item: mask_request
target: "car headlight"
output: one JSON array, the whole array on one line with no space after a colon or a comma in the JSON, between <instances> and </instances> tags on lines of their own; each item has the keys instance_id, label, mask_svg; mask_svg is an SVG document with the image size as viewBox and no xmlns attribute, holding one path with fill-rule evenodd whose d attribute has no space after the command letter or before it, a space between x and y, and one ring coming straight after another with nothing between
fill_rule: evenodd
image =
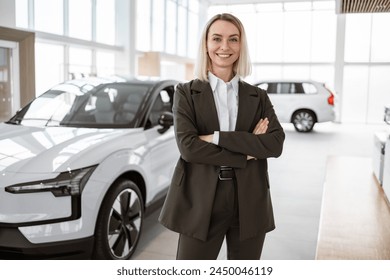
<instances>
[{"instance_id":1,"label":"car headlight","mask_svg":"<svg viewBox=\"0 0 390 280\"><path fill-rule=\"evenodd\" d=\"M38 181L13 185L5 187L5 191L15 194L29 193L44 192L52 192L54 196L58 197L63 196L76 196L81 194L90 176L97 166L93 166L74 170L70 170L66 172L60 173L56 178L48 180Z\"/></svg>"}]
</instances>

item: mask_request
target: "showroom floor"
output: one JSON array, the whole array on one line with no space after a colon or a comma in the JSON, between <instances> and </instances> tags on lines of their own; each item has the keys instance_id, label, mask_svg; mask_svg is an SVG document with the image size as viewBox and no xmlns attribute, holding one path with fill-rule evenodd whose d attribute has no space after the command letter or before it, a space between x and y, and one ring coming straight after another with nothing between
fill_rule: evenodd
<instances>
[{"instance_id":1,"label":"showroom floor","mask_svg":"<svg viewBox=\"0 0 390 280\"><path fill-rule=\"evenodd\" d=\"M317 124L313 132L307 134L297 133L290 124L284 125L286 136L284 151L280 159L269 159L269 169L276 224L276 229L267 235L261 259L286 260L310 260L315 258L318 238L324 182L326 174L327 161L331 157L340 156L355 157L370 160L373 149L374 132L381 130L390 131L390 126L384 125L362 125L326 123ZM157 222L158 210L146 219L139 245L132 259L148 259L152 260L165 259L175 259L178 234L167 230ZM220 252L219 259L226 259L225 245Z\"/></svg>"}]
</instances>

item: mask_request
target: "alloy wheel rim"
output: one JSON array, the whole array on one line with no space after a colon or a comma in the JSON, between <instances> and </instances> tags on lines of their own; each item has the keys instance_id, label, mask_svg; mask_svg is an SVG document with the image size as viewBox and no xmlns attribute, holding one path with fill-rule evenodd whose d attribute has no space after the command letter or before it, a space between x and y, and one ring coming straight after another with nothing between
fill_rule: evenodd
<instances>
[{"instance_id":1,"label":"alloy wheel rim","mask_svg":"<svg viewBox=\"0 0 390 280\"><path fill-rule=\"evenodd\" d=\"M109 247L114 257L120 259L125 259L134 251L134 247L138 240L142 223L142 212L140 198L134 190L126 189L118 194L112 206L108 222L108 232L107 234Z\"/></svg>"},{"instance_id":2,"label":"alloy wheel rim","mask_svg":"<svg viewBox=\"0 0 390 280\"><path fill-rule=\"evenodd\" d=\"M294 122L297 128L301 131L308 131L312 127L314 122L313 118L309 113L305 112L299 112L301 113L297 114L294 120Z\"/></svg>"}]
</instances>

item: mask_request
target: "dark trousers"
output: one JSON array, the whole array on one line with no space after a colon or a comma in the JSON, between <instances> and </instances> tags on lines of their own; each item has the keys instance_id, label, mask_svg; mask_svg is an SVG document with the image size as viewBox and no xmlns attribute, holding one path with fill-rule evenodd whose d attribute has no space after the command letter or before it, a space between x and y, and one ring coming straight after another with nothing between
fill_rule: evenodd
<instances>
[{"instance_id":1,"label":"dark trousers","mask_svg":"<svg viewBox=\"0 0 390 280\"><path fill-rule=\"evenodd\" d=\"M217 259L220 250L224 239L226 236L227 252L227 258L231 260L255 260L260 259L261 254L265 237L265 233L250 239L240 241L237 190L235 179L226 181L219 181L218 184L214 202L207 241L204 241L181 234L179 236L177 255L177 260L196 260Z\"/></svg>"}]
</instances>

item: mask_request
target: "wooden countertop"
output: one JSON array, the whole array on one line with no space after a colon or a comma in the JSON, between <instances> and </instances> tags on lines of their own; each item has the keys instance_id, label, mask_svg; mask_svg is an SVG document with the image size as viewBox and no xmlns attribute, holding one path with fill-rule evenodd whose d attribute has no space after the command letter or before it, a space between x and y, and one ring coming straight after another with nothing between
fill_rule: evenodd
<instances>
[{"instance_id":1,"label":"wooden countertop","mask_svg":"<svg viewBox=\"0 0 390 280\"><path fill-rule=\"evenodd\" d=\"M332 156L328 158L323 197L318 241L317 246L316 259L326 259L336 260L340 259L351 260L390 260L390 204L381 187L373 174L371 158L361 157L340 157Z\"/></svg>"}]
</instances>

